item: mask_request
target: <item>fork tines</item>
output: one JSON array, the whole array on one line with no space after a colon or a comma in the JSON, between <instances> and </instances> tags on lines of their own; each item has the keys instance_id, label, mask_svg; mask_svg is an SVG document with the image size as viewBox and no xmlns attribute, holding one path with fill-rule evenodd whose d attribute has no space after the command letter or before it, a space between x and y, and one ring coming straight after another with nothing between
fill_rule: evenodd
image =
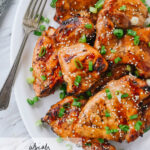
<instances>
[{"instance_id":1,"label":"fork tines","mask_svg":"<svg viewBox=\"0 0 150 150\"><path fill-rule=\"evenodd\" d=\"M47 0L31 0L28 7L24 17L25 20L32 20L37 22L35 23L39 23L41 17L46 4Z\"/></svg>"}]
</instances>

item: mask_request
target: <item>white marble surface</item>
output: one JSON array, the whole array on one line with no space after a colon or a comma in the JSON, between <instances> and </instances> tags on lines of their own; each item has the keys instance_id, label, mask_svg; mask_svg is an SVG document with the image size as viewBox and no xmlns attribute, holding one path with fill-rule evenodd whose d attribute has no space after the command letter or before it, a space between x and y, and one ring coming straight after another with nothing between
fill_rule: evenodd
<instances>
[{"instance_id":1,"label":"white marble surface","mask_svg":"<svg viewBox=\"0 0 150 150\"><path fill-rule=\"evenodd\" d=\"M16 11L19 1L20 0L9 0L8 7L7 5L7 9L4 13L0 18L0 88L1 88L9 71L10 67L10 43L12 27ZM13 137L11 138L18 137L29 137L29 136L26 129L25 128L22 120L20 115L15 101L15 97L13 92L12 91L11 101L10 99L10 104L7 110L0 112L0 138L5 137Z\"/></svg>"}]
</instances>

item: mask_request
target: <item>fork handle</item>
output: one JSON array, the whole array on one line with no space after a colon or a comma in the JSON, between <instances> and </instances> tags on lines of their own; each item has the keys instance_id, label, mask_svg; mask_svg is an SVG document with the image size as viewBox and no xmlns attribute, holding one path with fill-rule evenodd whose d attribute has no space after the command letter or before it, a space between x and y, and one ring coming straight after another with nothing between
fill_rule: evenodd
<instances>
[{"instance_id":1,"label":"fork handle","mask_svg":"<svg viewBox=\"0 0 150 150\"><path fill-rule=\"evenodd\" d=\"M24 36L23 40L18 53L12 67L11 68L11 69L7 78L0 92L0 110L4 110L8 107L10 99L12 87L13 85L13 81L14 83L16 73L20 60L25 44L28 38L30 32L26 32Z\"/></svg>"}]
</instances>

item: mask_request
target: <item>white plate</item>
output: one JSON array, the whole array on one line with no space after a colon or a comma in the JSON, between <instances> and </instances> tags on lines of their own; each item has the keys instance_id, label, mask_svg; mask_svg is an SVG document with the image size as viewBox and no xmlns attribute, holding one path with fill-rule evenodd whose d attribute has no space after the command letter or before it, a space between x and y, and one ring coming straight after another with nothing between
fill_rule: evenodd
<instances>
[{"instance_id":1,"label":"white plate","mask_svg":"<svg viewBox=\"0 0 150 150\"><path fill-rule=\"evenodd\" d=\"M32 34L31 34L26 44L22 58L18 71L18 73L16 77L16 81L14 86L14 90L16 98L16 101L21 115L25 125L31 137L52 137L56 135L48 128L42 128L35 126L35 122L45 115L46 113L49 109L51 105L56 103L59 99L59 91L56 91L55 94L54 94L42 99L32 107L25 101L27 100L25 99L34 97L34 92L31 86L29 86L26 82L26 78L31 76L29 69L31 67L33 51L37 38L37 37ZM22 41L24 33L23 34L22 23L22 19L26 10L28 4L30 0L21 0L19 4L14 23L13 27L11 43L11 54L10 52L11 64L12 64ZM140 138L134 142L129 144L123 143L125 144L121 144L115 143L115 145L119 148L124 148L124 150L149 150L150 144L150 132L145 134L143 138ZM51 3L48 0L47 5L43 15L50 18L50 25L51 25L55 27L59 26L53 21L53 17L55 13L55 9L51 8L49 4Z\"/></svg>"}]
</instances>

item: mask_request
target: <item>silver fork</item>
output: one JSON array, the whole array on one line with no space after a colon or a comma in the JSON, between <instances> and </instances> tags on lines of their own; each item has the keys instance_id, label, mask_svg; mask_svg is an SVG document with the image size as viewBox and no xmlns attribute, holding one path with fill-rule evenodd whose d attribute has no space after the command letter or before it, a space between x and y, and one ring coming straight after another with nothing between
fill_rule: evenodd
<instances>
[{"instance_id":1,"label":"silver fork","mask_svg":"<svg viewBox=\"0 0 150 150\"><path fill-rule=\"evenodd\" d=\"M7 108L9 104L11 92L12 88L16 73L20 60L25 44L29 35L32 31L37 29L39 24L40 20L41 17L46 4L47 0L31 0L28 7L24 17L23 20L23 24L24 34L25 32L23 40L16 58L8 76L0 92L0 110L3 110Z\"/></svg>"}]
</instances>

